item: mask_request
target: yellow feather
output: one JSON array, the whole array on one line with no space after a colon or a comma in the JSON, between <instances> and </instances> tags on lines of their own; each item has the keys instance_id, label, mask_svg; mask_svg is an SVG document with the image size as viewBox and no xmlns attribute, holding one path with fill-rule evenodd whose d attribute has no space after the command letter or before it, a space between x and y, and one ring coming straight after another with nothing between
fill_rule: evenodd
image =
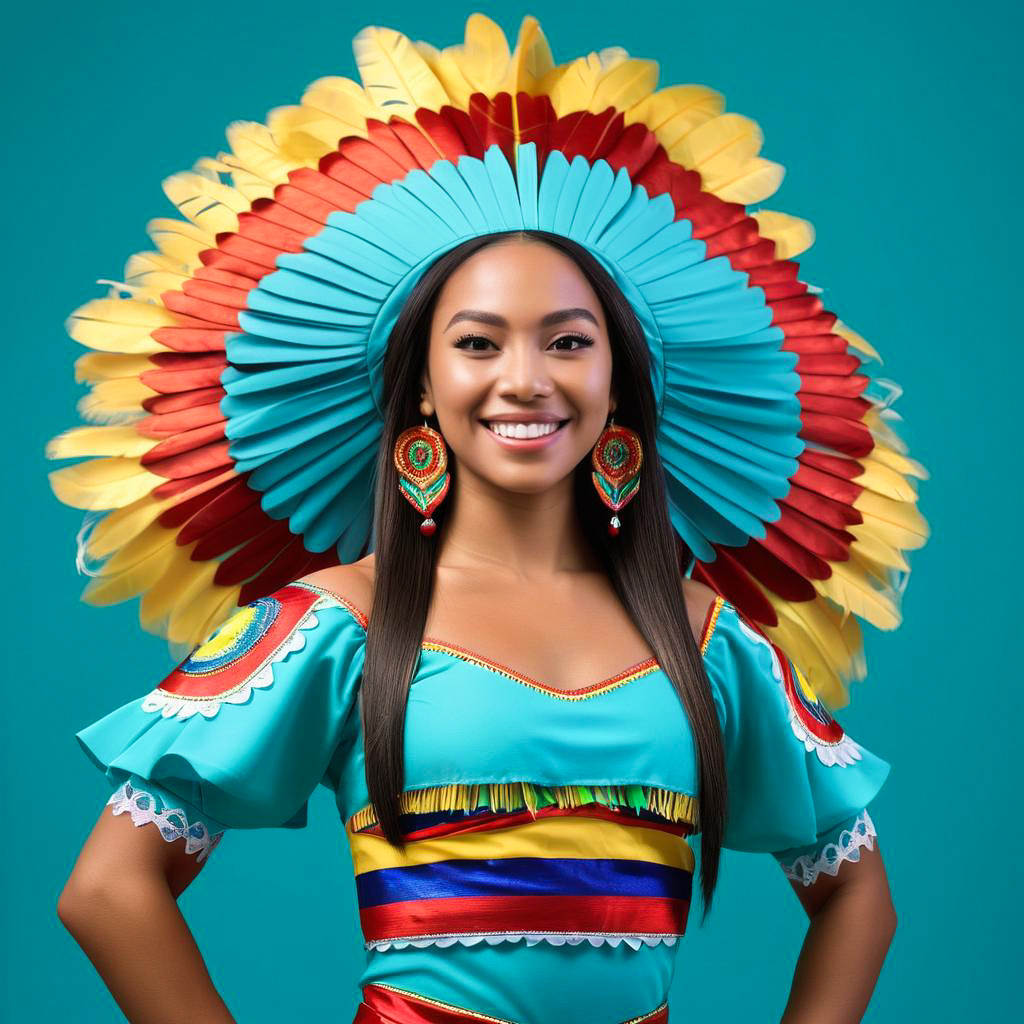
<instances>
[{"instance_id":1,"label":"yellow feather","mask_svg":"<svg viewBox=\"0 0 1024 1024\"><path fill-rule=\"evenodd\" d=\"M108 561L101 569L99 574L90 581L83 594L83 600L93 605L110 605L135 597L149 589L166 574L178 550L175 543L176 532L162 527L154 523Z\"/></svg>"},{"instance_id":2,"label":"yellow feather","mask_svg":"<svg viewBox=\"0 0 1024 1024\"><path fill-rule=\"evenodd\" d=\"M842 338L856 351L881 364L882 360L878 352L859 334L842 322L837 320L832 329L833 332Z\"/></svg>"},{"instance_id":3,"label":"yellow feather","mask_svg":"<svg viewBox=\"0 0 1024 1024\"><path fill-rule=\"evenodd\" d=\"M107 422L121 422L139 419L143 414L141 403L156 393L140 381L127 378L100 382L94 385L90 393L82 397L77 404L77 408L82 418L90 422L100 423Z\"/></svg>"},{"instance_id":4,"label":"yellow feather","mask_svg":"<svg viewBox=\"0 0 1024 1024\"><path fill-rule=\"evenodd\" d=\"M309 146L309 137L316 139L322 148L321 154L335 150L341 138L354 136L367 137L366 119L379 116L379 111L360 86L349 79L337 76L327 76L319 79L310 84L303 94L300 106L286 106L273 109L268 113L268 126L283 155L293 162L296 148L303 151Z\"/></svg>"},{"instance_id":5,"label":"yellow feather","mask_svg":"<svg viewBox=\"0 0 1024 1024\"><path fill-rule=\"evenodd\" d=\"M289 171L295 168L283 152L271 128L259 122L237 120L230 123L226 130L226 137L232 153L219 153L220 159L234 169L233 179L236 188L241 188L238 171L246 180L246 186L253 186L258 180L265 185L273 186L287 181ZM272 188L260 194L272 195Z\"/></svg>"},{"instance_id":6,"label":"yellow feather","mask_svg":"<svg viewBox=\"0 0 1024 1024\"><path fill-rule=\"evenodd\" d=\"M155 291L174 290L180 289L183 284L189 277L177 262L156 251L145 251L131 255L126 262L124 272L125 281L129 284L150 288Z\"/></svg>"},{"instance_id":7,"label":"yellow feather","mask_svg":"<svg viewBox=\"0 0 1024 1024\"><path fill-rule=\"evenodd\" d=\"M501 82L500 90L515 95L521 91L534 95L545 95L548 83L552 84L557 78L557 72L549 45L537 19L526 15L521 23L516 42L509 64L506 78Z\"/></svg>"},{"instance_id":8,"label":"yellow feather","mask_svg":"<svg viewBox=\"0 0 1024 1024\"><path fill-rule=\"evenodd\" d=\"M157 500L148 494L131 504L107 513L92 529L85 541L85 553L92 558L105 558L126 546L155 521L162 512L176 502L176 498Z\"/></svg>"},{"instance_id":9,"label":"yellow feather","mask_svg":"<svg viewBox=\"0 0 1024 1024\"><path fill-rule=\"evenodd\" d=\"M422 108L437 111L448 102L447 94L427 64L406 36L391 29L379 27L369 27L360 31L353 40L353 51L365 91L386 119L396 113L412 120L416 110Z\"/></svg>"},{"instance_id":10,"label":"yellow feather","mask_svg":"<svg viewBox=\"0 0 1024 1024\"><path fill-rule=\"evenodd\" d=\"M59 500L72 507L87 510L102 510L124 507L166 481L141 467L137 459L111 457L91 460L51 472L49 478L53 490Z\"/></svg>"},{"instance_id":11,"label":"yellow feather","mask_svg":"<svg viewBox=\"0 0 1024 1024\"><path fill-rule=\"evenodd\" d=\"M877 493L895 500L914 502L918 500L917 488L913 481L888 465L880 458L876 456L877 448L868 455L857 460L864 470L854 478L857 484Z\"/></svg>"},{"instance_id":12,"label":"yellow feather","mask_svg":"<svg viewBox=\"0 0 1024 1024\"><path fill-rule=\"evenodd\" d=\"M159 251L177 262L191 273L203 265L198 254L216 246L215 238L189 222L170 218L155 218L147 222L146 230Z\"/></svg>"},{"instance_id":13,"label":"yellow feather","mask_svg":"<svg viewBox=\"0 0 1024 1024\"><path fill-rule=\"evenodd\" d=\"M848 701L846 682L865 678L866 671L861 630L857 618L850 616L844 617L824 598L819 595L812 601L790 602L769 594L780 620L780 625L767 630L804 673L815 692L832 708L844 706Z\"/></svg>"},{"instance_id":14,"label":"yellow feather","mask_svg":"<svg viewBox=\"0 0 1024 1024\"><path fill-rule=\"evenodd\" d=\"M763 135L758 124L751 119L738 114L725 113L696 127L668 151L669 157L683 166L697 170L703 178L731 179L747 170L752 160L759 154L763 141Z\"/></svg>"},{"instance_id":15,"label":"yellow feather","mask_svg":"<svg viewBox=\"0 0 1024 1024\"><path fill-rule=\"evenodd\" d=\"M760 234L776 243L775 257L779 259L790 259L810 248L814 240L814 230L810 222L779 212L762 210L752 214L758 224Z\"/></svg>"},{"instance_id":16,"label":"yellow feather","mask_svg":"<svg viewBox=\"0 0 1024 1024\"><path fill-rule=\"evenodd\" d=\"M152 331L160 327L173 326L176 322L174 315L164 307L131 299L94 299L75 309L65 323L65 328L73 339L90 348L103 351L133 354L168 351L151 337Z\"/></svg>"},{"instance_id":17,"label":"yellow feather","mask_svg":"<svg viewBox=\"0 0 1024 1024\"><path fill-rule=\"evenodd\" d=\"M881 441L876 436L876 445L871 454L874 459L901 474L927 480L930 475L925 467L920 463L895 450L887 444Z\"/></svg>"},{"instance_id":18,"label":"yellow feather","mask_svg":"<svg viewBox=\"0 0 1024 1024\"><path fill-rule=\"evenodd\" d=\"M782 165L760 158L753 158L734 178L720 177L710 178L703 181L704 188L724 201L747 205L762 201L775 193L784 178L785 170Z\"/></svg>"},{"instance_id":19,"label":"yellow feather","mask_svg":"<svg viewBox=\"0 0 1024 1024\"><path fill-rule=\"evenodd\" d=\"M95 383L101 381L126 378L137 379L140 374L155 367L147 355L126 355L114 353L87 352L74 361L75 379L78 383Z\"/></svg>"},{"instance_id":20,"label":"yellow feather","mask_svg":"<svg viewBox=\"0 0 1024 1024\"><path fill-rule=\"evenodd\" d=\"M853 525L846 528L856 539L856 547L866 555L881 565L904 571L909 571L910 567L902 551L882 538L871 522Z\"/></svg>"},{"instance_id":21,"label":"yellow feather","mask_svg":"<svg viewBox=\"0 0 1024 1024\"><path fill-rule=\"evenodd\" d=\"M474 13L467 19L464 44L446 47L440 52L427 44L417 43L416 47L441 83L453 104L465 108L472 93L481 92L489 96L498 92L509 73L511 53L507 39L499 26L484 14Z\"/></svg>"},{"instance_id":22,"label":"yellow feather","mask_svg":"<svg viewBox=\"0 0 1024 1024\"><path fill-rule=\"evenodd\" d=\"M665 88L643 99L625 113L625 124L643 123L653 132L660 143L668 150L680 143L682 139L697 127L722 113L725 104L724 97L719 93L703 85L678 85Z\"/></svg>"},{"instance_id":23,"label":"yellow feather","mask_svg":"<svg viewBox=\"0 0 1024 1024\"><path fill-rule=\"evenodd\" d=\"M851 613L857 615L881 629L890 630L897 628L901 619L895 595L891 587L878 588L862 566L857 565L851 557L851 561L830 563L832 574L828 579L811 581L817 591Z\"/></svg>"},{"instance_id":24,"label":"yellow feather","mask_svg":"<svg viewBox=\"0 0 1024 1024\"><path fill-rule=\"evenodd\" d=\"M142 437L132 426L86 426L71 429L51 439L46 446L46 456L51 459L73 458L87 456L115 456L136 457L144 455L159 442L155 439Z\"/></svg>"},{"instance_id":25,"label":"yellow feather","mask_svg":"<svg viewBox=\"0 0 1024 1024\"><path fill-rule=\"evenodd\" d=\"M223 623L238 606L240 586L225 587L211 583L208 588L197 593L192 601L177 605L172 611L167 624L167 634L172 643L186 645L191 649L206 640L216 627ZM210 563L215 571L220 563Z\"/></svg>"},{"instance_id":26,"label":"yellow feather","mask_svg":"<svg viewBox=\"0 0 1024 1024\"><path fill-rule=\"evenodd\" d=\"M163 191L183 216L198 227L212 235L221 232L233 232L238 230L238 214L249 209L251 205L233 188L193 172L180 172L164 179L162 185Z\"/></svg>"},{"instance_id":27,"label":"yellow feather","mask_svg":"<svg viewBox=\"0 0 1024 1024\"><path fill-rule=\"evenodd\" d=\"M864 515L865 524L875 530L878 536L890 544L903 550L918 549L925 544L930 533L927 522L913 502L896 501L871 491L865 491L854 501L854 507Z\"/></svg>"},{"instance_id":28,"label":"yellow feather","mask_svg":"<svg viewBox=\"0 0 1024 1024\"><path fill-rule=\"evenodd\" d=\"M190 556L195 544L179 546L178 552L159 581L142 595L139 611L140 622L146 630L166 633L169 616L174 608L191 603L204 591L213 585L213 577L219 565L214 559L201 562L193 561ZM174 641L179 638L168 637Z\"/></svg>"},{"instance_id":29,"label":"yellow feather","mask_svg":"<svg viewBox=\"0 0 1024 1024\"><path fill-rule=\"evenodd\" d=\"M549 93L554 109L560 116L577 111L590 111L599 113L610 107L624 109L634 106L651 94L657 84L658 66L655 61L629 58L622 60L612 59L611 66L605 66L597 53L574 60L553 85Z\"/></svg>"}]
</instances>

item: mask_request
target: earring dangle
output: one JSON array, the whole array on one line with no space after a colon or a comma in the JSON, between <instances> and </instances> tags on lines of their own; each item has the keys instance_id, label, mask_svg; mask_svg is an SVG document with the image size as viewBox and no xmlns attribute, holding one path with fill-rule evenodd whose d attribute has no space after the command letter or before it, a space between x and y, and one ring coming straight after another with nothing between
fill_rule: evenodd
<instances>
[{"instance_id":1,"label":"earring dangle","mask_svg":"<svg viewBox=\"0 0 1024 1024\"><path fill-rule=\"evenodd\" d=\"M643 461L642 448L639 436L629 428L615 425L613 416L592 449L593 481L599 495L606 506L616 513L632 500L638 492L640 471ZM609 536L618 536L621 525L618 515L612 515L608 525Z\"/></svg>"},{"instance_id":2,"label":"earring dangle","mask_svg":"<svg viewBox=\"0 0 1024 1024\"><path fill-rule=\"evenodd\" d=\"M430 427L425 423L421 426L414 426L402 432L396 440L393 456L394 463L399 475L399 487L401 492L414 508L425 516L419 528L422 535L430 537L436 532L436 523L431 515L449 491L450 475L447 469L447 449L441 434Z\"/></svg>"}]
</instances>

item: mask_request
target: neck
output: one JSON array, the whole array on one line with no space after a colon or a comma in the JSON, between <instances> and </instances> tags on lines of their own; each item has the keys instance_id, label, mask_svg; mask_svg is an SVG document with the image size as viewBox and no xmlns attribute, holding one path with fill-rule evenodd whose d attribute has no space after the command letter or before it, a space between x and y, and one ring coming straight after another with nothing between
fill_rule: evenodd
<instances>
[{"instance_id":1,"label":"neck","mask_svg":"<svg viewBox=\"0 0 1024 1024\"><path fill-rule=\"evenodd\" d=\"M572 476L537 494L513 492L501 489L464 471L449 497L453 502L437 559L438 568L481 570L526 582L566 572L593 571L598 564L583 535L576 513Z\"/></svg>"}]
</instances>

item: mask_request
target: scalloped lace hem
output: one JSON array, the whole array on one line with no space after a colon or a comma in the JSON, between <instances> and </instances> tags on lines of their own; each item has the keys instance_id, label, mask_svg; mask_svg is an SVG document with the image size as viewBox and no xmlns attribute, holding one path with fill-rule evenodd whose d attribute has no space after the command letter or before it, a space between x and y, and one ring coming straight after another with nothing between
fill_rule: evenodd
<instances>
[{"instance_id":1,"label":"scalloped lace hem","mask_svg":"<svg viewBox=\"0 0 1024 1024\"><path fill-rule=\"evenodd\" d=\"M155 824L164 840L170 843L181 838L185 839L185 850L187 854L198 853L197 861L204 860L224 836L223 832L211 833L203 822L189 823L183 808L166 807L161 811L156 810L156 801L150 793L132 786L127 780L115 791L107 802L115 816L128 812L134 825Z\"/></svg>"},{"instance_id":2,"label":"scalloped lace hem","mask_svg":"<svg viewBox=\"0 0 1024 1024\"><path fill-rule=\"evenodd\" d=\"M836 842L827 843L816 856L802 855L790 864L781 864L786 877L805 886L813 884L821 874L837 875L839 868L844 861L859 861L861 848L873 849L877 833L867 810L863 810L857 816L850 830L843 829Z\"/></svg>"},{"instance_id":3,"label":"scalloped lace hem","mask_svg":"<svg viewBox=\"0 0 1024 1024\"><path fill-rule=\"evenodd\" d=\"M481 943L496 945L501 943L525 941L527 946L544 943L556 946L588 944L595 947L606 945L616 947L623 943L638 951L642 946L675 945L680 935L640 935L538 932L534 933L518 932L496 932L453 935L433 935L424 937L374 940L363 943L367 950L382 951L412 947L420 948L432 946L441 948L455 945L472 946Z\"/></svg>"}]
</instances>

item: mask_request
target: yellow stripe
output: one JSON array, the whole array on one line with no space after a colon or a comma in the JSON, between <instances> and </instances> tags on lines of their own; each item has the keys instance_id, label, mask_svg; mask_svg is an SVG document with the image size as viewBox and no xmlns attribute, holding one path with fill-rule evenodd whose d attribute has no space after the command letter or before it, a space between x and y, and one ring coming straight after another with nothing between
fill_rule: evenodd
<instances>
[{"instance_id":1,"label":"yellow stripe","mask_svg":"<svg viewBox=\"0 0 1024 1024\"><path fill-rule=\"evenodd\" d=\"M380 836L365 833L349 835L355 873L457 860L522 857L587 859L604 858L654 862L690 871L694 868L694 853L682 837L658 829L594 819L564 818L543 818L504 829L423 840L409 843L403 851L397 849Z\"/></svg>"}]
</instances>

